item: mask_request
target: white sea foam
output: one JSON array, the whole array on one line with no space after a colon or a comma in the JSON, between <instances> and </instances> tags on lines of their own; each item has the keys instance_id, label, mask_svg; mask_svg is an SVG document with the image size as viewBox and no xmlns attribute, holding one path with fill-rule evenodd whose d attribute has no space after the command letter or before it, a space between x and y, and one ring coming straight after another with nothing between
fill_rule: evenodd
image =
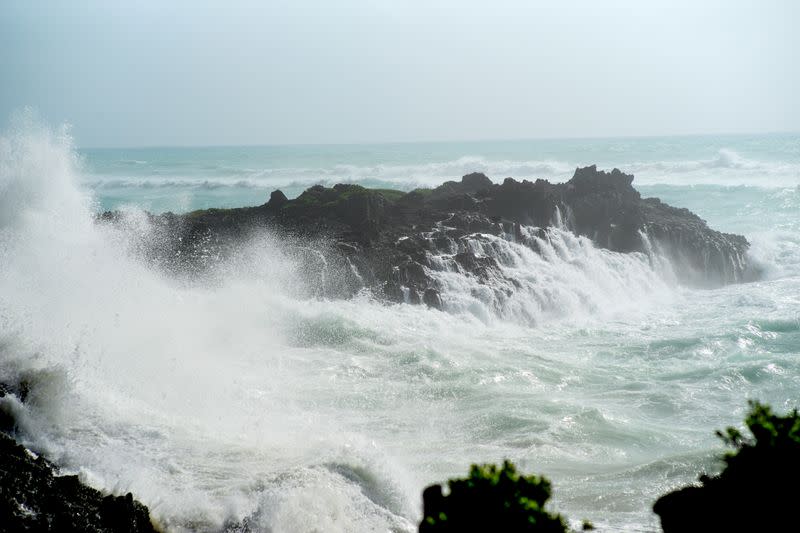
<instances>
[{"instance_id":1,"label":"white sea foam","mask_svg":"<svg viewBox=\"0 0 800 533\"><path fill-rule=\"evenodd\" d=\"M708 185L766 187L770 188L800 185L800 164L782 161L769 161L745 158L731 149L720 149L714 157L707 159L675 161L640 162L621 166L621 170L634 174L639 184Z\"/></svg>"},{"instance_id":2,"label":"white sea foam","mask_svg":"<svg viewBox=\"0 0 800 533\"><path fill-rule=\"evenodd\" d=\"M213 193L219 202L220 195L233 194L240 201L263 201L270 190L281 189L294 196L313 184L331 186L337 183L359 183L367 186L410 190L420 187L434 187L449 179L458 179L469 172L482 172L497 182L509 177L534 180L540 178L559 183L570 179L576 167L592 163L608 169L616 167L635 176L635 185L668 185L683 186L714 185L726 187L741 186L764 188L780 188L800 186L800 163L761 160L745 157L726 147L707 159L685 160L615 161L601 156L598 161L577 157L573 161L493 159L481 156L466 156L448 161L398 165L366 165L338 164L327 167L298 167L262 168L215 167L211 175L207 168L186 169L183 174L168 173L161 175L161 168L156 164L138 174L130 171L88 175L82 182L85 187L96 192L102 202L104 195L127 194L132 201L145 202L151 192L162 195L179 189L200 198ZM156 206L164 205L166 209L176 210L167 197ZM208 199L195 206L189 196L189 209L207 206ZM145 162L137 161L136 167L146 167Z\"/></svg>"},{"instance_id":3,"label":"white sea foam","mask_svg":"<svg viewBox=\"0 0 800 533\"><path fill-rule=\"evenodd\" d=\"M263 236L241 261L228 266L225 288L182 287L135 258L135 235L147 230L145 218L128 215L129 227L124 231L94 224L89 203L75 185L69 141L42 128L32 131L23 125L24 132L7 135L0 144L4 215L0 232L0 356L4 379L25 375L36 383L29 405L17 408L25 439L68 469L78 470L90 482L108 490L133 490L154 508L154 513L172 528L220 528L227 520L265 516L291 528L302 524L340 531L365 530L389 526L405 529L416 510L395 481L403 475L382 475L392 460L361 437L299 407L293 388L300 390L321 351L306 353L286 345L285 331L303 323L297 315L306 304L284 296L286 285L298 282L292 262ZM302 502L313 499L321 514L309 515ZM346 468L361 470L367 480L350 480ZM366 489L383 491L377 503L362 494Z\"/></svg>"},{"instance_id":4,"label":"white sea foam","mask_svg":"<svg viewBox=\"0 0 800 533\"><path fill-rule=\"evenodd\" d=\"M503 319L531 325L565 319L573 323L606 320L624 312L641 311L643 307L666 302L674 293L674 276L667 262L654 252L649 256L641 253L623 254L596 248L588 238L577 236L564 227L553 226L544 230L522 226L520 230L522 242L517 242L513 236L499 237L487 234L475 234L453 244L454 252L468 251L477 257L495 259L500 273L486 280L462 273L452 254L438 254L431 259L442 268L429 272L441 288L444 307L450 312L471 313L485 320Z\"/></svg>"},{"instance_id":5,"label":"white sea foam","mask_svg":"<svg viewBox=\"0 0 800 533\"><path fill-rule=\"evenodd\" d=\"M303 297L301 265L270 235L255 236L232 261L220 264L213 280L178 281L151 266L137 254L137 242L150 235L146 218L129 211L127 229L95 224L91 200L81 192L68 137L29 122L16 126L0 139L0 379L27 378L33 386L25 405L7 395L0 406L16 414L24 441L98 488L136 494L170 530L216 530L243 518L256 528L277 531L412 531L420 513L420 491L426 484L466 472L469 462L513 459L526 471L545 472L554 482L557 508L574 518L590 518L597 524L641 529L654 523L649 509L654 497L675 485L692 480L717 450L712 430L740 421L746 395L783 405L798 396L798 280L792 276L712 291L689 291L675 287L657 255L622 255L600 250L561 227L537 235L539 254L523 244L479 234L468 240L472 252L497 257L503 274L521 284L506 296L502 279L484 296L486 285L454 272L440 272L448 313L417 306L380 304L365 293L344 302Z\"/></svg>"}]
</instances>

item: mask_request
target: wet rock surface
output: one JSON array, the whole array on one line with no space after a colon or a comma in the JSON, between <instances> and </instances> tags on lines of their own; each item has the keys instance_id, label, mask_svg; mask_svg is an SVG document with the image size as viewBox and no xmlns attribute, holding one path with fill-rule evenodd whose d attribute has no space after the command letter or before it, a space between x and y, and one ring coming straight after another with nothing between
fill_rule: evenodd
<instances>
[{"instance_id":1,"label":"wet rock surface","mask_svg":"<svg viewBox=\"0 0 800 533\"><path fill-rule=\"evenodd\" d=\"M14 424L12 415L1 409L0 430L0 532L49 532L129 533L152 532L158 531L152 525L147 507L133 499L131 492L123 496L106 495L83 484L75 475L58 475L58 470L52 463L17 443L13 437ZM25 385L11 386L0 383L0 397L13 393L22 399L28 389Z\"/></svg>"}]
</instances>

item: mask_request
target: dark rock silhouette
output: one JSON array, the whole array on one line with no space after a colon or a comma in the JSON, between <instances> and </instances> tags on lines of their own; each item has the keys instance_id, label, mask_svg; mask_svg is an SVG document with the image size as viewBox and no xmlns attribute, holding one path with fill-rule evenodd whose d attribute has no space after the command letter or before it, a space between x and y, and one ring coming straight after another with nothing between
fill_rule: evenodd
<instances>
[{"instance_id":1,"label":"dark rock silhouette","mask_svg":"<svg viewBox=\"0 0 800 533\"><path fill-rule=\"evenodd\" d=\"M274 190L270 195L270 199L267 205L274 209L282 207L288 200L288 199L283 192L279 190Z\"/></svg>"},{"instance_id":2,"label":"dark rock silhouette","mask_svg":"<svg viewBox=\"0 0 800 533\"><path fill-rule=\"evenodd\" d=\"M0 430L0 532L46 532L135 533L156 531L151 522L148 509L133 498L131 492L123 496L105 495L94 489L82 484L75 475L60 476L53 464L16 443L12 436L14 425L13 416L0 408L2 426ZM0 397L13 393L22 399L27 393L27 384L9 386L0 382Z\"/></svg>"},{"instance_id":3,"label":"dark rock silhouette","mask_svg":"<svg viewBox=\"0 0 800 533\"><path fill-rule=\"evenodd\" d=\"M744 281L754 274L745 257L749 245L744 237L715 231L693 213L666 205L656 198L642 199L632 185L633 177L616 169L606 173L593 166L577 169L571 180L558 185L542 180L520 182L508 177L499 185L477 172L432 189L418 189L407 193L342 184L327 188L317 184L290 201L277 190L263 206L234 209L209 209L181 215L166 214L150 217L163 238L149 250L153 260L170 268L202 268L213 258L224 256L235 242L264 227L294 239L330 244L324 251L325 266L337 274L328 276L322 293L332 296L349 296L365 286L391 300L442 306L442 294L430 272L443 268L430 258L438 254L453 254L456 268L483 281L502 276L493 257L478 257L465 246L464 238L475 233L493 234L535 248L537 243L524 239L521 225L546 228L558 224L590 239L599 247L623 253L657 251L670 259L680 280L691 285L711 286ZM102 220L119 220L120 214L111 212L102 214Z\"/></svg>"},{"instance_id":4,"label":"dark rock silhouette","mask_svg":"<svg viewBox=\"0 0 800 533\"><path fill-rule=\"evenodd\" d=\"M440 485L428 486L423 493L423 517L419 527L419 533L454 533L468 531L482 531L548 533L565 533L569 531L564 517L550 512L544 508L551 495L551 484L546 478L533 475L526 476L518 474L514 465L506 460L500 469L495 465L472 465L469 476L463 479L451 479L448 483L449 493L445 495Z\"/></svg>"},{"instance_id":5,"label":"dark rock silhouette","mask_svg":"<svg viewBox=\"0 0 800 533\"><path fill-rule=\"evenodd\" d=\"M768 406L751 402L751 410L745 421L753 437L746 437L734 428L728 428L725 433L717 432L724 442L736 450L722 457L726 467L718 476L700 476L701 485L685 487L660 497L652 508L660 517L664 533L717 531L726 532L797 531L799 526L796 508L796 482L800 477L800 415L796 410L785 416L775 415Z\"/></svg>"}]
</instances>

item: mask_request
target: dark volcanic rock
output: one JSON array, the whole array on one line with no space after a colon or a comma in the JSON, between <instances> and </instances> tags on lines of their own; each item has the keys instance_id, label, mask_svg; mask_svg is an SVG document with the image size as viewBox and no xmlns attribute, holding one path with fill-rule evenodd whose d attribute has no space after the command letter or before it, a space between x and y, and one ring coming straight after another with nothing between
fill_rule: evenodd
<instances>
[{"instance_id":1,"label":"dark volcanic rock","mask_svg":"<svg viewBox=\"0 0 800 533\"><path fill-rule=\"evenodd\" d=\"M281 190L276 190L271 193L269 201L267 205L272 208L275 209L282 207L289 200Z\"/></svg>"},{"instance_id":2,"label":"dark volcanic rock","mask_svg":"<svg viewBox=\"0 0 800 533\"><path fill-rule=\"evenodd\" d=\"M441 307L444 296L432 272L449 270L473 276L482 283L502 278L496 258L470 250L476 234L488 234L514 241L539 251L541 240L547 238L544 228L556 225L593 240L597 246L624 253L639 252L669 257L679 279L693 285L712 286L746 280L750 272L746 256L748 242L741 236L721 233L710 229L704 221L687 210L674 208L656 199L642 199L632 185L633 177L616 169L606 173L593 166L578 169L568 182L556 185L544 180L518 182L510 177L497 185L481 173L465 175L460 182L449 181L434 189L420 189L407 193L342 184L327 188L317 184L290 201L279 191L273 192L268 203L258 207L197 211L181 216L169 214L151 217L163 237L151 251L152 261L172 268L198 270L231 252L232 245L258 229L268 228L295 242L335 243L323 252L318 267L322 295L348 296L364 286L393 300ZM118 223L119 214L104 214L100 219ZM506 286L515 286L514 280L507 280Z\"/></svg>"},{"instance_id":3,"label":"dark volcanic rock","mask_svg":"<svg viewBox=\"0 0 800 533\"><path fill-rule=\"evenodd\" d=\"M438 309L442 309L442 303L439 291L433 288L427 288L423 295L422 301L427 305L434 308Z\"/></svg>"},{"instance_id":4,"label":"dark volcanic rock","mask_svg":"<svg viewBox=\"0 0 800 533\"><path fill-rule=\"evenodd\" d=\"M121 533L155 532L146 507L134 499L131 493L121 496L105 495L94 489L83 485L75 475L60 476L56 474L56 468L44 458L36 455L17 443L5 432L13 429L13 416L0 409L5 427L0 428L0 532L66 532ZM10 386L0 383L0 398L11 392L21 397L27 394L27 385Z\"/></svg>"},{"instance_id":5,"label":"dark volcanic rock","mask_svg":"<svg viewBox=\"0 0 800 533\"><path fill-rule=\"evenodd\" d=\"M633 251L641 248L641 238L638 233L643 227L643 220L640 210L640 195L631 185L633 177L622 173L616 168L610 173L598 172L594 166L576 170L574 177L567 183L564 193L564 203L569 206L570 222L578 233L589 236L600 246L619 251Z\"/></svg>"},{"instance_id":6,"label":"dark volcanic rock","mask_svg":"<svg viewBox=\"0 0 800 533\"><path fill-rule=\"evenodd\" d=\"M8 436L0 432L0 531L17 532L31 531L98 532L130 533L137 532L155 532L146 507L134 500L130 493L124 496L105 496L98 491L82 484L76 476L58 476L54 474L54 467L41 456L35 456Z\"/></svg>"}]
</instances>

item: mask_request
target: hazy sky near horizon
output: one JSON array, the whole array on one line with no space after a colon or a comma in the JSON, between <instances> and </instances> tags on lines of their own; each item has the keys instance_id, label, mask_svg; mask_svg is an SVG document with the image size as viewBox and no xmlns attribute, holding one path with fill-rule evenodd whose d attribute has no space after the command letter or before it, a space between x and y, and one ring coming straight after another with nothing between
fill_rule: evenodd
<instances>
[{"instance_id":1,"label":"hazy sky near horizon","mask_svg":"<svg viewBox=\"0 0 800 533\"><path fill-rule=\"evenodd\" d=\"M374 0L230 2L143 0L137 2L2 0L0 14L0 121L22 106L33 106L50 123L69 122L79 146L122 146L323 143L657 135L800 130L800 2L786 1L573 1Z\"/></svg>"}]
</instances>

